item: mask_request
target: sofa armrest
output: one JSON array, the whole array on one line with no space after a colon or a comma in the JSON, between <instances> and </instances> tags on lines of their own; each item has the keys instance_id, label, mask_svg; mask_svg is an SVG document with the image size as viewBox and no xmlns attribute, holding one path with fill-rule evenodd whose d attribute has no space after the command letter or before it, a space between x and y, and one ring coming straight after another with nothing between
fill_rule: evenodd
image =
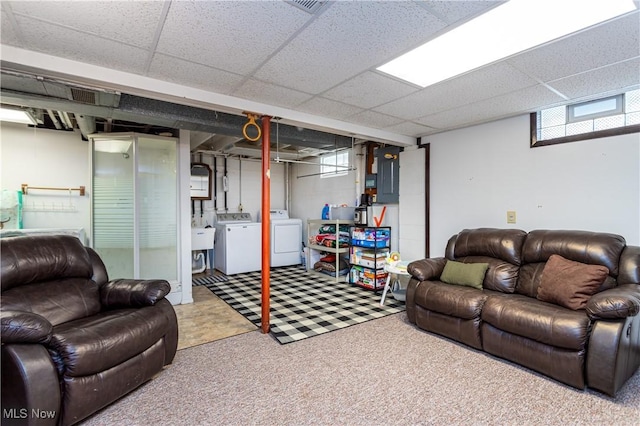
<instances>
[{"instance_id":1,"label":"sofa armrest","mask_svg":"<svg viewBox=\"0 0 640 426\"><path fill-rule=\"evenodd\" d=\"M416 261L410 263L407 268L408 273L420 281L431 280L435 278L439 278L443 270L446 263L446 258L441 257L439 258L429 258Z\"/></svg>"},{"instance_id":2,"label":"sofa armrest","mask_svg":"<svg viewBox=\"0 0 640 426\"><path fill-rule=\"evenodd\" d=\"M35 344L2 344L0 353L1 369L0 379L2 407L3 413L17 413L17 416L10 419L3 415L2 424L16 424L30 426L57 426L61 416L61 386L56 368L47 350L43 345ZM41 417L33 415L34 412L48 414Z\"/></svg>"},{"instance_id":3,"label":"sofa armrest","mask_svg":"<svg viewBox=\"0 0 640 426\"><path fill-rule=\"evenodd\" d=\"M164 280L117 279L108 282L100 287L100 297L102 306L109 308L137 307L148 306L152 306L158 301L162 299L170 292L171 288L168 282Z\"/></svg>"},{"instance_id":4,"label":"sofa armrest","mask_svg":"<svg viewBox=\"0 0 640 426\"><path fill-rule=\"evenodd\" d=\"M636 284L625 284L593 295L589 300L585 308L588 315L592 320L603 319L617 319L629 317L637 315L640 311L640 286Z\"/></svg>"},{"instance_id":5,"label":"sofa armrest","mask_svg":"<svg viewBox=\"0 0 640 426\"><path fill-rule=\"evenodd\" d=\"M40 315L34 313L22 311L3 311L0 313L1 339L1 343L45 343L49 341L51 337L53 328L51 323L45 318Z\"/></svg>"}]
</instances>

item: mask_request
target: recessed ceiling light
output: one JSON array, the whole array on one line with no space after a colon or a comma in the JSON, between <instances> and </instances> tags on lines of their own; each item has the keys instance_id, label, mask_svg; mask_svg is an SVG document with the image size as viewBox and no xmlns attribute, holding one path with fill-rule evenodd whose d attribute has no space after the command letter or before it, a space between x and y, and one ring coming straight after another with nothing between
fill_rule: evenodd
<instances>
[{"instance_id":1,"label":"recessed ceiling light","mask_svg":"<svg viewBox=\"0 0 640 426\"><path fill-rule=\"evenodd\" d=\"M27 111L18 109L13 109L1 107L0 110L0 121L5 121L18 123L22 124L37 125L37 123L33 116Z\"/></svg>"},{"instance_id":2,"label":"recessed ceiling light","mask_svg":"<svg viewBox=\"0 0 640 426\"><path fill-rule=\"evenodd\" d=\"M633 0L511 0L405 54L377 68L378 70L423 87L428 86L515 54L635 10L636 6Z\"/></svg>"}]
</instances>

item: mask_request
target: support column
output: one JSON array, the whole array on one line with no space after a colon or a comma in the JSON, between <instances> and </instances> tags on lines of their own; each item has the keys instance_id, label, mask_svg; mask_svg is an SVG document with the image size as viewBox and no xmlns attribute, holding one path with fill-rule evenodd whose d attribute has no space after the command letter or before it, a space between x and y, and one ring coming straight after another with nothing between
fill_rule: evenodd
<instances>
[{"instance_id":1,"label":"support column","mask_svg":"<svg viewBox=\"0 0 640 426\"><path fill-rule=\"evenodd\" d=\"M270 331L270 253L271 247L270 240L270 124L271 116L262 116L262 215L262 264L261 319L261 331L265 334Z\"/></svg>"}]
</instances>

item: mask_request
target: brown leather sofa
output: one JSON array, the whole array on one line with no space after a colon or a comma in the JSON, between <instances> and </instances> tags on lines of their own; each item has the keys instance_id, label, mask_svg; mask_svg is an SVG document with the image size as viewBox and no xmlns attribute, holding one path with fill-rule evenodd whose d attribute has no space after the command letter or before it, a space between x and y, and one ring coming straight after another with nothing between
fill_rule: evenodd
<instances>
[{"instance_id":1,"label":"brown leather sofa","mask_svg":"<svg viewBox=\"0 0 640 426\"><path fill-rule=\"evenodd\" d=\"M172 306L164 297L171 289L166 280L144 280L118 279L109 281L105 267L97 253L72 236L60 235L48 236L22 236L3 238L0 242L1 268L1 370L2 424L53 425L70 425L80 421L151 379L173 360L177 347L178 330L176 316Z\"/></svg>"},{"instance_id":2,"label":"brown leather sofa","mask_svg":"<svg viewBox=\"0 0 640 426\"><path fill-rule=\"evenodd\" d=\"M624 238L618 235L583 231L537 230L527 233L523 230L482 228L462 231L449 239L444 257L418 260L407 265L412 277L407 287L406 304L408 319L421 329L438 334L524 366L579 389L589 387L613 396L636 371L640 365L640 247L626 245ZM453 282L442 274L450 261L466 264L489 264L479 289ZM559 294L570 293L572 281L584 281L582 273L586 269L602 274L600 280L589 282L594 295L583 294L582 307L565 307L566 300L553 299L553 304L546 296L550 290ZM563 262L564 270L555 266L557 261Z\"/></svg>"}]
</instances>

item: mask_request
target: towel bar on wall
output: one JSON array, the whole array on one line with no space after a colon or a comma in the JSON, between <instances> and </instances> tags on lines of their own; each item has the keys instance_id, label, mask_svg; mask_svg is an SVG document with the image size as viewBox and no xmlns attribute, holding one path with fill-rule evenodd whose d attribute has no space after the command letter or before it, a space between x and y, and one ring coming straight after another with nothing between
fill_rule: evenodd
<instances>
[{"instance_id":1,"label":"towel bar on wall","mask_svg":"<svg viewBox=\"0 0 640 426\"><path fill-rule=\"evenodd\" d=\"M85 186L80 186L77 188L72 188L50 187L40 187L30 186L27 184L22 184L21 186L23 194L27 195L29 189L43 190L64 191L79 191L79 195L81 196L85 196Z\"/></svg>"}]
</instances>

